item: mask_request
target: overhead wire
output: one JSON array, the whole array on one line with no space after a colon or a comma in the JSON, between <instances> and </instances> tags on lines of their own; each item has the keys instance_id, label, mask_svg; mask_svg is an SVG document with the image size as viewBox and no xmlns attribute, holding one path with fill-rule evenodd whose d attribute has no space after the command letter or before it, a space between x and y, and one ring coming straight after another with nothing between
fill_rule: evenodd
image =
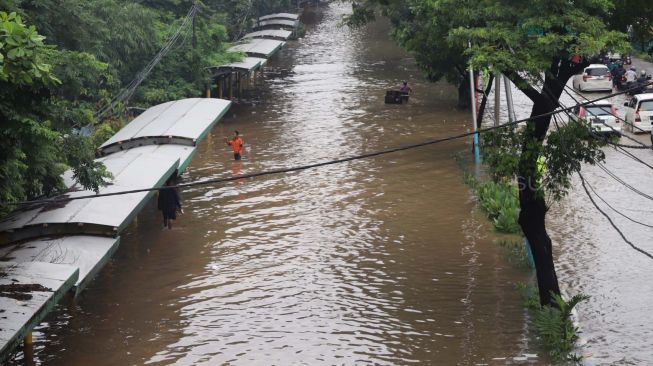
<instances>
[{"instance_id":1,"label":"overhead wire","mask_svg":"<svg viewBox=\"0 0 653 366\"><path fill-rule=\"evenodd\" d=\"M191 182L167 187L172 188L186 188L192 186L214 184L268 175L299 171L324 166L368 158L387 154L421 147L458 139L471 136L478 133L483 133L506 127L512 126L535 119L554 115L568 111L578 106L582 106L606 99L619 94L625 93L625 91L590 100L571 107L560 109L496 126L488 127L473 131L460 134L413 144L396 147L350 157L294 167L277 169L242 175L226 178L213 179ZM145 188L107 193L84 195L73 197L57 197L45 199L23 201L17 202L0 202L0 205L25 206L23 205L58 203L82 199L96 198L161 190L166 187L154 187L150 188Z\"/></svg>"},{"instance_id":2,"label":"overhead wire","mask_svg":"<svg viewBox=\"0 0 653 366\"><path fill-rule=\"evenodd\" d=\"M578 173L581 180L582 187L583 187L588 197L596 209L608 220L611 225L618 233L627 244L637 251L651 259L653 259L653 254L652 254L637 246L628 239L625 235L617 226L609 215L603 210L597 204L592 197L586 185L585 179L579 171Z\"/></svg>"},{"instance_id":3,"label":"overhead wire","mask_svg":"<svg viewBox=\"0 0 653 366\"><path fill-rule=\"evenodd\" d=\"M118 104L128 102L131 98L136 90L152 71L173 48L182 34L189 26L199 10L197 2L194 2L181 24L160 50L126 87L125 87L106 105L94 114L94 119L101 120L105 115L113 110ZM187 37L184 37L184 42Z\"/></svg>"},{"instance_id":4,"label":"overhead wire","mask_svg":"<svg viewBox=\"0 0 653 366\"><path fill-rule=\"evenodd\" d=\"M586 185L590 185L585 180L579 168L575 171L580 177L582 185L588 197L594 206L609 222L627 244L637 251L651 259L653 259L653 254L639 247L629 240L621 230L614 222L605 211L603 211L593 199ZM597 197L601 199L606 205L622 216L635 223L648 227L653 227L649 225L636 220L626 215L615 209L594 191ZM545 88L543 83L542 90L543 94L550 100L558 105L558 106L563 107L562 103L560 103L559 99L554 100L553 95ZM561 135L561 144L564 153L569 156L564 140ZM558 114L552 116L553 117L556 128L560 129L558 122ZM600 167L609 174L612 174L607 169L597 162ZM561 83L555 76L554 79Z\"/></svg>"}]
</instances>

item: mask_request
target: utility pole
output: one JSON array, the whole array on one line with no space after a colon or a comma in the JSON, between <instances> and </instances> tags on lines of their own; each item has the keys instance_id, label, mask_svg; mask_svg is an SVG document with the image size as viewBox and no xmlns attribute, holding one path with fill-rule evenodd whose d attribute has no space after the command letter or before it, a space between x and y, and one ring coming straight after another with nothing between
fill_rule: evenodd
<instances>
[{"instance_id":1,"label":"utility pole","mask_svg":"<svg viewBox=\"0 0 653 366\"><path fill-rule=\"evenodd\" d=\"M512 122L516 120L516 116L514 111L514 107L511 90L510 81L507 76L503 75L506 100L507 105L508 109L508 116L509 122Z\"/></svg>"},{"instance_id":2,"label":"utility pole","mask_svg":"<svg viewBox=\"0 0 653 366\"><path fill-rule=\"evenodd\" d=\"M473 145L474 159L477 166L480 164L480 160L479 141L477 129L476 91L475 81L475 77L472 65L470 62L469 71L470 85L471 103L473 122L474 135L473 136ZM471 48L471 42L469 42L469 48Z\"/></svg>"},{"instance_id":3,"label":"utility pole","mask_svg":"<svg viewBox=\"0 0 653 366\"><path fill-rule=\"evenodd\" d=\"M197 47L196 26L197 4L197 0L193 0L193 7L195 8L193 12L192 13L192 33L193 63L193 69L197 70L198 67L197 62ZM194 71L195 76L196 72Z\"/></svg>"},{"instance_id":4,"label":"utility pole","mask_svg":"<svg viewBox=\"0 0 653 366\"><path fill-rule=\"evenodd\" d=\"M502 76L500 73L496 75L495 82L495 107L494 105L495 113L494 126L498 126L501 124L500 121L500 112L501 106L500 102L501 90L501 82Z\"/></svg>"}]
</instances>

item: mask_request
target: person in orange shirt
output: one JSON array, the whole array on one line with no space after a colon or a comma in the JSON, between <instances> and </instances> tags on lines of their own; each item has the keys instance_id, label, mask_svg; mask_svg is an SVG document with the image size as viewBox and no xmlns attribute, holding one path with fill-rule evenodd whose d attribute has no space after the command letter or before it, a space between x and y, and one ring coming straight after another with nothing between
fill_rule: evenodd
<instances>
[{"instance_id":1,"label":"person in orange shirt","mask_svg":"<svg viewBox=\"0 0 653 366\"><path fill-rule=\"evenodd\" d=\"M226 143L232 147L234 155L234 159L237 160L241 160L243 151L243 147L244 143L243 139L239 136L238 130L234 131L234 136L231 140L227 140Z\"/></svg>"}]
</instances>

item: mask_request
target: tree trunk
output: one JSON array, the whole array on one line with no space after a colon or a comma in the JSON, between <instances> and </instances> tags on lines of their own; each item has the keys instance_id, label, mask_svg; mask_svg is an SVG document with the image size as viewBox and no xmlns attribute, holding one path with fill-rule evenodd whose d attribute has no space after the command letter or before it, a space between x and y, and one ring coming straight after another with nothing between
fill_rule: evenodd
<instances>
[{"instance_id":1,"label":"tree trunk","mask_svg":"<svg viewBox=\"0 0 653 366\"><path fill-rule=\"evenodd\" d=\"M548 210L543 192L539 186L539 176L537 163L552 117L548 116L535 118L527 122L520 158L518 182L520 206L519 223L531 246L536 270L540 301L540 305L557 305L550 294L560 294L560 290L553 260L552 243L546 229L545 217ZM585 64L576 65L564 60L558 63L554 62L548 71L541 93L535 90L517 82L516 85L523 85L519 88L525 92L534 103L531 113L531 117L549 113L556 109L560 96L568 79Z\"/></svg>"},{"instance_id":2,"label":"tree trunk","mask_svg":"<svg viewBox=\"0 0 653 366\"><path fill-rule=\"evenodd\" d=\"M470 109L471 101L471 97L469 85L469 77L467 74L463 74L460 82L458 86L458 101L457 108L465 110Z\"/></svg>"},{"instance_id":3,"label":"tree trunk","mask_svg":"<svg viewBox=\"0 0 653 366\"><path fill-rule=\"evenodd\" d=\"M477 118L477 128L480 129L482 124L484 114L486 106L489 93L491 90L494 80L494 74L490 73L488 82L486 87L483 93L483 97L481 102L480 105Z\"/></svg>"}]
</instances>

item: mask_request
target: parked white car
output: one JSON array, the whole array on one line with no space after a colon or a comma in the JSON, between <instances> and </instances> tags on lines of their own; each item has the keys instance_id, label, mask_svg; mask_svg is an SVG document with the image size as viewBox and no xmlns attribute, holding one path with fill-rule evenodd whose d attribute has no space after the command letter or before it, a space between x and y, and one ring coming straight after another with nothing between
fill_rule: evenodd
<instances>
[{"instance_id":1,"label":"parked white car","mask_svg":"<svg viewBox=\"0 0 653 366\"><path fill-rule=\"evenodd\" d=\"M612 76L607 66L600 64L591 64L583 70L583 74L575 75L573 81L573 87L580 91L611 91L613 86L612 81Z\"/></svg>"},{"instance_id":2,"label":"parked white car","mask_svg":"<svg viewBox=\"0 0 653 366\"><path fill-rule=\"evenodd\" d=\"M644 94L639 94L632 97L628 103L627 101L624 105L626 108L625 120L627 129L634 133L649 131L652 131L653 115L653 93L648 93Z\"/></svg>"},{"instance_id":3,"label":"parked white car","mask_svg":"<svg viewBox=\"0 0 653 366\"><path fill-rule=\"evenodd\" d=\"M622 124L617 114L616 107L609 102L596 102L583 106L578 106L573 109L572 120L577 122L583 120L587 122L592 130L597 133L609 135L621 135Z\"/></svg>"}]
</instances>

